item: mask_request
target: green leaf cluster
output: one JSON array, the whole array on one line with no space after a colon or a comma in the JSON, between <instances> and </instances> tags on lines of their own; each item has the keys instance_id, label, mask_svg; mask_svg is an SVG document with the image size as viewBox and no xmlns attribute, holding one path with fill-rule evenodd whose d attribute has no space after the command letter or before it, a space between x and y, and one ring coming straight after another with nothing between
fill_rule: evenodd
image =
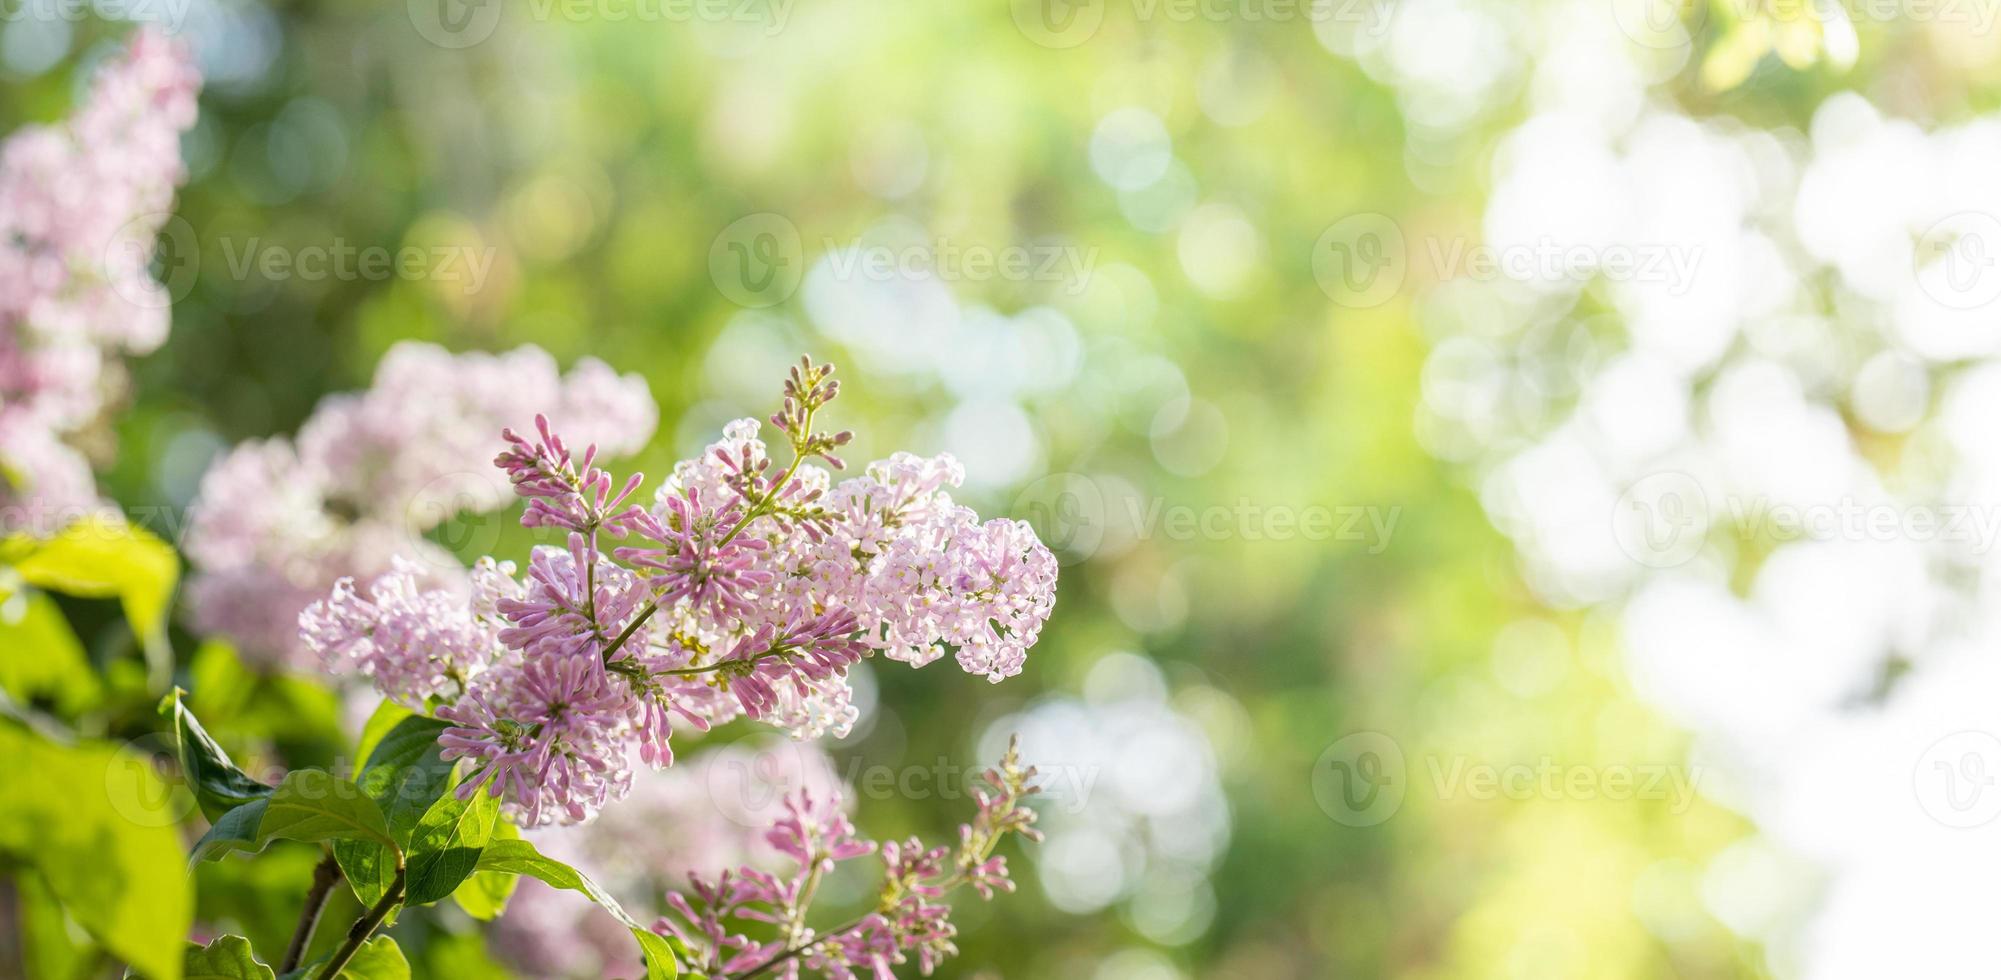
<instances>
[{"instance_id":1,"label":"green leaf cluster","mask_svg":"<svg viewBox=\"0 0 2001 980\"><path fill-rule=\"evenodd\" d=\"M459 786L437 743L445 723L398 709L379 710L362 733L368 759L352 783L321 769L293 770L275 788L260 784L232 764L175 692L161 706L174 720L181 762L203 806L222 810L194 850L193 861L215 860L237 850L255 853L279 839L327 845L357 900L386 919L398 908L428 905L450 897L476 919L491 919L502 910L520 874L586 895L625 925L639 941L651 980L678 976L680 944L652 933L628 914L611 895L576 869L540 853L500 819L497 797L485 785ZM225 937L213 944L186 950L187 968L210 970L213 977L272 977L242 937ZM408 966L392 941L378 935L356 949L338 975L359 980L408 976ZM286 975L326 979L324 962Z\"/></svg>"}]
</instances>

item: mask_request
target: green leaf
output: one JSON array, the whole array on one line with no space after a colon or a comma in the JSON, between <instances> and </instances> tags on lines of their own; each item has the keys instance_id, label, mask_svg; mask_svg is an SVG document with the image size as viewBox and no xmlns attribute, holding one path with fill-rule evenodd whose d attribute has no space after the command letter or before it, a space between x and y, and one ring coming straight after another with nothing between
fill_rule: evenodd
<instances>
[{"instance_id":1,"label":"green leaf","mask_svg":"<svg viewBox=\"0 0 2001 980\"><path fill-rule=\"evenodd\" d=\"M0 542L0 560L12 565L19 576L29 584L70 595L93 598L117 598L134 633L155 660L166 652L166 617L179 575L179 562L171 546L149 532L111 516L92 515L76 521L51 538L39 539L20 534Z\"/></svg>"},{"instance_id":2,"label":"green leaf","mask_svg":"<svg viewBox=\"0 0 2001 980\"><path fill-rule=\"evenodd\" d=\"M532 876L553 887L576 891L586 896L615 917L631 931L641 947L646 962L648 980L671 980L678 975L678 964L685 951L678 942L655 933L635 921L611 895L575 868L542 854L528 840L493 840L482 853L477 864L479 870Z\"/></svg>"},{"instance_id":3,"label":"green leaf","mask_svg":"<svg viewBox=\"0 0 2001 980\"><path fill-rule=\"evenodd\" d=\"M98 972L93 967L97 954L88 938L65 912L41 874L31 869L14 877L19 915L19 938L22 965L29 977L78 980Z\"/></svg>"},{"instance_id":4,"label":"green leaf","mask_svg":"<svg viewBox=\"0 0 2001 980\"><path fill-rule=\"evenodd\" d=\"M265 803L266 809L259 826L257 843L279 838L310 842L334 840L369 840L398 849L379 807L354 784L317 769L303 769L289 773Z\"/></svg>"},{"instance_id":5,"label":"green leaf","mask_svg":"<svg viewBox=\"0 0 2001 980\"><path fill-rule=\"evenodd\" d=\"M84 649L53 599L42 592L21 592L0 602L0 687L23 703L46 702L66 718L102 700L101 685Z\"/></svg>"},{"instance_id":6,"label":"green leaf","mask_svg":"<svg viewBox=\"0 0 2001 980\"><path fill-rule=\"evenodd\" d=\"M364 792L380 806L399 845L408 841L411 831L448 788L453 765L441 759L438 737L449 725L441 720L412 715L397 721L373 748L358 781Z\"/></svg>"},{"instance_id":7,"label":"green leaf","mask_svg":"<svg viewBox=\"0 0 2001 980\"><path fill-rule=\"evenodd\" d=\"M365 722L357 743L356 758L367 760L374 749L391 730L405 719L412 716L412 712L396 702L384 699Z\"/></svg>"},{"instance_id":8,"label":"green leaf","mask_svg":"<svg viewBox=\"0 0 2001 980\"><path fill-rule=\"evenodd\" d=\"M275 972L254 958L249 941L243 937L231 935L221 937L205 947L190 943L186 951L183 966L185 980L274 980Z\"/></svg>"},{"instance_id":9,"label":"green leaf","mask_svg":"<svg viewBox=\"0 0 2001 980\"><path fill-rule=\"evenodd\" d=\"M516 980L517 975L493 956L484 937L479 932L453 933L440 931L432 934L422 948L422 958L412 964L414 974L423 977L454 978L479 978L483 980Z\"/></svg>"},{"instance_id":10,"label":"green leaf","mask_svg":"<svg viewBox=\"0 0 2001 980\"><path fill-rule=\"evenodd\" d=\"M476 870L453 893L453 899L467 914L479 921L492 921L502 913L518 882L518 875L488 870ZM496 824L492 841L518 839L518 830L510 823L501 821Z\"/></svg>"},{"instance_id":11,"label":"green leaf","mask_svg":"<svg viewBox=\"0 0 2001 980\"><path fill-rule=\"evenodd\" d=\"M472 918L481 921L492 921L504 911L518 881L518 875L489 871L477 871L462 882L452 894L454 902Z\"/></svg>"},{"instance_id":12,"label":"green leaf","mask_svg":"<svg viewBox=\"0 0 2001 980\"><path fill-rule=\"evenodd\" d=\"M338 976L344 980L410 980L409 964L397 943L389 936L378 936L371 939L362 946Z\"/></svg>"},{"instance_id":13,"label":"green leaf","mask_svg":"<svg viewBox=\"0 0 2001 980\"><path fill-rule=\"evenodd\" d=\"M397 943L390 936L376 936L364 943L337 976L337 980L409 980L410 974L409 964ZM321 956L311 963L284 975L282 980L304 980L316 977L330 956Z\"/></svg>"},{"instance_id":14,"label":"green leaf","mask_svg":"<svg viewBox=\"0 0 2001 980\"><path fill-rule=\"evenodd\" d=\"M454 793L448 793L434 803L412 832L409 845L406 905L417 906L439 901L450 895L474 872L478 859L492 837L498 818L498 800L479 786L463 801Z\"/></svg>"},{"instance_id":15,"label":"green leaf","mask_svg":"<svg viewBox=\"0 0 2001 980\"><path fill-rule=\"evenodd\" d=\"M344 877L357 900L364 906L371 906L387 894L394 874L395 854L387 845L363 840L334 841L333 852Z\"/></svg>"},{"instance_id":16,"label":"green leaf","mask_svg":"<svg viewBox=\"0 0 2001 980\"><path fill-rule=\"evenodd\" d=\"M100 742L59 745L10 724L0 723L0 759L6 760L6 777L0 779L0 852L36 869L69 916L108 952L154 980L177 980L181 973L182 949L194 909L177 824L185 815L175 804L189 799L172 793L145 758Z\"/></svg>"},{"instance_id":17,"label":"green leaf","mask_svg":"<svg viewBox=\"0 0 2001 980\"><path fill-rule=\"evenodd\" d=\"M411 831L449 787L452 765L441 760L437 737L448 725L435 719L412 715L397 720L372 748L358 782L363 792L375 801L384 814L395 846L407 845ZM363 840L336 843L334 853L350 886L363 904L371 904L386 894L395 868L395 848Z\"/></svg>"},{"instance_id":18,"label":"green leaf","mask_svg":"<svg viewBox=\"0 0 2001 980\"><path fill-rule=\"evenodd\" d=\"M217 860L236 848L254 852L261 850L264 842L259 837L259 831L269 800L257 800L231 810L218 819L197 843L190 857L190 865L206 860Z\"/></svg>"},{"instance_id":19,"label":"green leaf","mask_svg":"<svg viewBox=\"0 0 2001 980\"><path fill-rule=\"evenodd\" d=\"M193 789L205 814L214 819L235 808L271 796L273 789L242 772L207 732L184 703L185 692L176 687L161 703L160 711L173 719L177 740L177 751L184 778Z\"/></svg>"}]
</instances>

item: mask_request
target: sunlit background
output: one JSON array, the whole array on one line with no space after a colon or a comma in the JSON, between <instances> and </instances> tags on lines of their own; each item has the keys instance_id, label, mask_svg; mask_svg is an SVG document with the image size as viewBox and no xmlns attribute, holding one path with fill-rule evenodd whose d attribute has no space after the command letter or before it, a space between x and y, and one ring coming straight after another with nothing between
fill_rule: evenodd
<instances>
[{"instance_id":1,"label":"sunlit background","mask_svg":"<svg viewBox=\"0 0 2001 980\"><path fill-rule=\"evenodd\" d=\"M5 124L59 117L134 18L163 23L196 45L207 80L158 274L175 296L171 340L139 362L106 493L176 515L214 458L241 439L293 433L325 394L365 387L384 352L409 338L469 351L538 344L567 365L588 354L647 379L662 423L637 467L658 476L736 417L768 414L784 367L804 351L840 364L853 459L947 450L965 461L967 504L1031 521L1065 563L1056 613L1022 676L1001 685L879 661L860 679L862 718L850 738L800 750L721 729L710 751L635 791L625 822L539 838L650 908L701 842L731 837L744 772L850 783L860 823L881 835L946 832L966 814L962 769L992 758L1013 731L1050 775L1042 843L1017 856L1019 894L962 906L959 975L1147 980L1287 977L1966 976L1992 973L1992 918L2001 905L2001 794L1980 795L2001 770L2001 321L2001 4L1616 0L1041 0L887 4L865 0L411 0L407 5L130 0L89 9L25 0L0 8ZM627 964L590 946L582 897L529 892L497 927L413 914L395 932L424 976L592 976ZM240 755L332 756L354 718L323 690L214 653L194 690L204 717ZM282 947L310 852L204 867L197 920ZM337 260L370 248L420 257L384 274ZM527 541L499 531L441 540L466 556Z\"/></svg>"}]
</instances>

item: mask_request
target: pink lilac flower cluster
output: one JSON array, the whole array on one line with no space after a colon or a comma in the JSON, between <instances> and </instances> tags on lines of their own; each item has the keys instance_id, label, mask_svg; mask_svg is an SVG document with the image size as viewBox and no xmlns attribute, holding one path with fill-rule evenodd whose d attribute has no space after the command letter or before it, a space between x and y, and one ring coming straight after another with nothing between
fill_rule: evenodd
<instances>
[{"instance_id":1,"label":"pink lilac flower cluster","mask_svg":"<svg viewBox=\"0 0 2001 980\"><path fill-rule=\"evenodd\" d=\"M960 887L970 887L984 899L1014 888L1004 858L992 853L1009 833L1039 841L1034 812L1022 803L1033 792L1034 767L1021 767L1015 739L996 768L983 774L987 787L974 791L979 810L973 821L961 826L957 847L928 847L916 838L878 843L859 838L835 798L816 798L805 791L788 799L786 814L774 823L767 840L792 862L786 873L774 874L747 865L712 879L691 873L689 891L666 897L672 915L655 923L654 931L681 940L695 957L694 966L713 980L766 976L794 980L805 970L835 980L863 977L894 978L892 967L914 960L925 977L957 952L947 896ZM873 908L842 925L818 930L807 922L821 879L839 863L872 854L879 858L884 876Z\"/></svg>"},{"instance_id":2,"label":"pink lilac flower cluster","mask_svg":"<svg viewBox=\"0 0 2001 980\"><path fill-rule=\"evenodd\" d=\"M543 405L552 417L618 455L636 451L652 437L658 412L644 381L585 358L564 375L550 354L529 345L504 353L452 353L433 345L405 341L387 352L368 391L325 398L294 439L275 438L241 444L213 465L200 485L184 544L194 569L187 604L196 629L233 638L249 660L310 670L320 662L298 636L298 615L344 576L387 579L374 587L390 609L402 609L426 588L465 594L470 584L463 563L424 535L453 516L491 513L513 503L512 487L490 464L504 427L532 421L521 405ZM436 680L393 669L385 680L404 701L429 696Z\"/></svg>"},{"instance_id":3,"label":"pink lilac flower cluster","mask_svg":"<svg viewBox=\"0 0 2001 980\"><path fill-rule=\"evenodd\" d=\"M800 739L845 734L856 718L846 670L875 652L920 666L953 649L964 668L995 681L1018 672L1055 603L1056 560L1025 525L1002 519L983 522L948 496L961 471L950 458L896 457L836 486L816 459L838 469L837 450L850 436L815 431L812 420L838 393L829 368L806 361L792 371L775 425L791 445L793 460L775 476L754 420L740 420L698 458L680 463L646 508L634 501L639 478L618 481L599 467L595 446L578 453L541 417L531 438L510 430L497 463L529 504L522 523L564 534L565 545L538 547L520 583L497 564L467 598L418 590L409 571L397 568L363 588L346 581L300 616L301 636L332 671L369 675L385 695L454 723L442 739L447 757L474 759L475 773L461 792L485 785L523 826L582 821L629 788L628 747L655 768L671 764L670 737L677 725L702 729L743 716L773 725Z\"/></svg>"},{"instance_id":4,"label":"pink lilac flower cluster","mask_svg":"<svg viewBox=\"0 0 2001 980\"><path fill-rule=\"evenodd\" d=\"M159 346L168 331L170 296L149 272L156 241L185 175L179 137L194 124L200 76L186 46L148 28L96 75L84 106L64 124L24 127L0 143L0 506L7 508L8 530L48 530L98 503L89 460L74 446L126 383L119 354L146 354Z\"/></svg>"},{"instance_id":5,"label":"pink lilac flower cluster","mask_svg":"<svg viewBox=\"0 0 2001 980\"><path fill-rule=\"evenodd\" d=\"M693 873L713 874L742 864L775 871L787 862L764 838L770 824L784 814L786 798L801 791L825 798L840 786L834 763L815 742L794 742L773 732L694 752L665 771L638 774L630 795L586 824L531 829L524 834L541 852L587 873L643 922L659 912L661 894ZM579 896L526 878L520 882L491 934L493 948L522 976L632 978L644 975L640 950L629 931Z\"/></svg>"}]
</instances>

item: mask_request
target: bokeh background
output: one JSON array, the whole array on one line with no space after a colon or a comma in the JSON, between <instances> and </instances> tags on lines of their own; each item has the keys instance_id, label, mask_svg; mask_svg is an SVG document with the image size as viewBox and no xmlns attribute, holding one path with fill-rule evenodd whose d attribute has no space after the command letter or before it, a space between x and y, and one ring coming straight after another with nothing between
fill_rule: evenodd
<instances>
[{"instance_id":1,"label":"bokeh background","mask_svg":"<svg viewBox=\"0 0 2001 980\"><path fill-rule=\"evenodd\" d=\"M1121 0L891 4L859 0L319 3L140 0L81 11L23 0L0 25L1 123L58 118L136 18L163 23L196 46L208 79L159 273L176 295L171 340L139 362L106 493L173 521L218 453L242 439L293 432L325 394L365 387L381 354L407 338L467 351L539 344L566 364L588 354L644 376L662 407L661 430L636 467L658 475L736 416L766 414L785 365L803 351L839 363L857 460L900 449L958 454L979 512L1030 519L1065 563L1057 612L1022 677L991 687L954 672L875 667L856 734L825 747L839 773L941 771L989 760L1010 731L1055 775L1042 844L1015 856L1021 892L963 910L959 976L1173 978L1980 975L2000 891L1993 834L1938 792L1933 762L2001 761L2001 740L1937 756L1940 738L1996 730L1988 541L1774 528L1756 506L1994 507L1994 299L1933 262L2001 256L2001 82L1994 4L1666 3L1647 0ZM181 664L199 712L240 757L323 763L343 751L353 718L313 679L262 676L217 650ZM306 849L203 868L198 919L281 947L314 856ZM411 914L394 932L425 976L539 975L467 919ZM858 796L858 823L879 833L946 833L966 807L933 782ZM299 257L344 248L425 249L409 274L309 274ZM1699 508L1695 537L1657 519Z\"/></svg>"}]
</instances>

